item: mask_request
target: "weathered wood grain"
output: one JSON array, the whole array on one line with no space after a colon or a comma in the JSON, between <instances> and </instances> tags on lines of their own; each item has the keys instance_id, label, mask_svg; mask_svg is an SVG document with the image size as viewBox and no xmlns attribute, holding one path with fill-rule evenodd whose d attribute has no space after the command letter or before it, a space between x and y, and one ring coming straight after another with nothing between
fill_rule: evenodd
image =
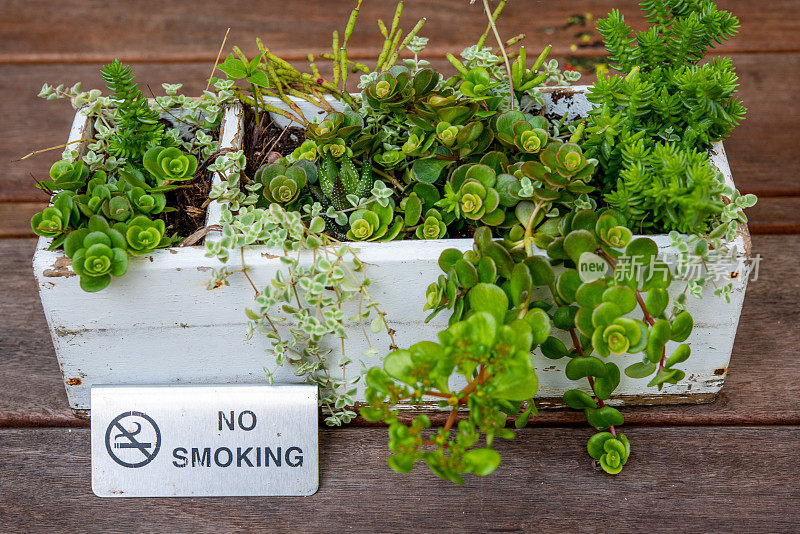
<instances>
[{"instance_id":1,"label":"weathered wood grain","mask_svg":"<svg viewBox=\"0 0 800 534\"><path fill-rule=\"evenodd\" d=\"M800 195L800 188L796 176L795 162L800 158L800 145L795 141L800 127L800 95L791 82L800 78L800 53L780 55L764 54L736 56L735 61L741 77L741 97L749 108L748 117L726 143L726 149L737 186L744 191L773 196L792 194ZM0 65L0 109L6 118L4 142L0 146L0 201L40 201L41 193L34 189L32 176L42 178L61 152L61 148L23 161L11 162L36 149L46 148L64 143L74 114L70 106L63 102L45 102L35 96L44 82L69 83L83 81L86 88L102 87L98 72L99 64L85 65ZM133 65L144 93L162 94L160 83L183 81L185 94L198 94L205 86L212 63L159 64L145 63ZM444 61L438 60L435 65L443 66Z\"/></svg>"},{"instance_id":2,"label":"weathered wood grain","mask_svg":"<svg viewBox=\"0 0 800 534\"><path fill-rule=\"evenodd\" d=\"M800 359L795 357L800 341L800 330L796 329L797 297L800 292L800 280L795 276L797 259L800 255L800 236L756 236L753 240L753 252L762 256L758 280L750 282L725 386L717 401L711 405L625 408L627 425L717 425L800 424L800 405L796 400L800 395ZM4 326L0 334L0 427L37 426L84 426L85 422L74 418L69 410L61 378L31 271L30 260L35 242L31 240L0 240L0 272L5 273L0 282L0 317ZM566 410L543 410L535 425L585 425L582 414Z\"/></svg>"},{"instance_id":3,"label":"weathered wood grain","mask_svg":"<svg viewBox=\"0 0 800 534\"><path fill-rule=\"evenodd\" d=\"M55 63L108 61L118 56L137 61L213 61L227 28L231 28L228 44L237 44L247 51L255 54L255 38L260 36L270 48L294 58L304 58L309 51L316 53L330 47L332 30L343 29L355 0L294 0L289 8L283 0L222 2L206 0L166 3L149 0L132 3L73 0L58 3L58 10L47 0L11 0L4 2L4 16L0 25L0 63ZM520 0L509 3L498 24L502 37L507 38L525 32L531 48L539 48L551 42L558 53L568 53L570 45L580 43L579 34L588 29L596 42L593 19L585 26L566 26L570 16L589 14L596 18L604 16L613 8L620 8L634 28L639 29L645 23L635 1L621 2L613 0L576 0L569 2L548 2L544 0ZM720 0L719 7L733 11L743 23L740 35L720 48L727 53L757 51L798 51L800 44L793 22L800 16L800 4L791 0L774 0L758 3L741 0ZM469 6L462 0L438 0L435 4L422 0L406 0L401 26L408 31L420 17L428 17L421 35L430 37L430 50L442 57L446 51L459 50L473 43L486 26L480 3ZM368 0L362 5L360 19L348 47L354 56L372 57L381 40L375 21L380 18L390 24L396 0ZM596 55L602 48L596 47L585 51Z\"/></svg>"},{"instance_id":4,"label":"weathered wood grain","mask_svg":"<svg viewBox=\"0 0 800 534\"><path fill-rule=\"evenodd\" d=\"M263 529L279 532L494 532L525 531L614 532L637 531L657 532L714 531L781 532L799 529L800 427L628 429L634 453L622 474L613 478L593 469L584 447L590 429L529 429L518 433L514 441L497 443L504 460L496 472L488 478L469 477L464 487L437 479L423 464L407 475L396 474L387 467L386 431L382 429L320 431L320 491L315 495L303 498L106 499L96 498L90 491L89 431L85 429L0 430L0 528L6 532L43 530L152 532L154 525L171 526L181 532L209 532Z\"/></svg>"}]
</instances>

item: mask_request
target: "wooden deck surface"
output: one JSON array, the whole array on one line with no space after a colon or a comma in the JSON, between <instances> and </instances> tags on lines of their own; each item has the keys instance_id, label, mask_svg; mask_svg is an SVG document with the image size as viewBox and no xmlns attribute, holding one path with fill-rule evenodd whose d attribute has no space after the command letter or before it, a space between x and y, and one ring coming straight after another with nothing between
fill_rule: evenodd
<instances>
[{"instance_id":1,"label":"wooden deck surface","mask_svg":"<svg viewBox=\"0 0 800 534\"><path fill-rule=\"evenodd\" d=\"M741 35L719 49L734 58L749 116L725 145L735 180L741 191L759 194L759 203L750 213L754 253L762 256L758 280L750 282L726 382L719 399L711 405L626 408L626 432L635 447L630 463L618 478L592 470L584 448L591 431L577 412L545 410L533 426L500 447L504 463L487 479L470 478L464 488L439 480L422 467L403 477L387 468L386 429L362 427L320 431L321 484L319 493L308 498L188 499L98 499L90 491L88 423L71 415L31 270L34 245L27 218L47 200L32 187L32 176L44 176L57 152L16 163L11 161L33 150L64 142L73 113L67 104L43 102L35 97L43 82L84 83L85 87L101 87L97 67L117 56L133 62L138 79L159 94L161 81L183 81L188 95L202 90L226 27L232 27L228 41L252 53L257 35L271 48L296 60L327 45L330 32L346 20L351 0L137 2L6 0L0 4L0 108L6 133L0 147L0 404L0 531L199 531L264 530L302 532L487 531L799 531L800 522L800 329L797 325L800 265L800 96L800 0L721 0L717 3L741 17ZM587 13L602 17L612 6L621 8L635 25L643 24L633 0L511 0L499 30L508 37L523 31L531 48L551 42L558 57L568 56L580 27L565 27L568 16ZM427 15L426 35L436 64L441 66L445 52L468 45L484 29L478 6L463 0L407 0L404 19L409 27L418 16ZM352 38L350 50L366 59L378 40L372 19L391 19L391 0L364 0L361 25ZM582 57L601 54L597 46L577 50Z\"/></svg>"}]
</instances>

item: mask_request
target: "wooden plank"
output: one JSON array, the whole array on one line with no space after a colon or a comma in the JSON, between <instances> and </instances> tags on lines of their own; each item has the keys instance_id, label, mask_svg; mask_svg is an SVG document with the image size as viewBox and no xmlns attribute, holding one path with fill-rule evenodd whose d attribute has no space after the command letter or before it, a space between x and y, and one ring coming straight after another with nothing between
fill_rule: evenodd
<instances>
[{"instance_id":1,"label":"wooden plank","mask_svg":"<svg viewBox=\"0 0 800 534\"><path fill-rule=\"evenodd\" d=\"M758 280L750 282L725 386L717 401L710 405L625 408L627 425L661 425L800 424L800 405L795 401L800 395L800 360L795 357L797 347L800 343L800 330L786 327L786 318L796 314L796 295L800 293L800 280L786 274L796 272L796 262L800 255L800 236L754 236L753 253L762 255ZM87 424L73 417L68 407L63 385L32 275L30 261L35 242L31 240L0 240L0 271L5 273L0 282L0 314L5 328L0 331L0 408L0 427L37 426L81 426ZM535 425L585 425L582 414L566 410L543 410Z\"/></svg>"},{"instance_id":2,"label":"wooden plank","mask_svg":"<svg viewBox=\"0 0 800 534\"><path fill-rule=\"evenodd\" d=\"M32 215L47 206L46 202L0 202L0 239L7 238L17 238L36 237L32 230L29 222Z\"/></svg>"},{"instance_id":3,"label":"wooden plank","mask_svg":"<svg viewBox=\"0 0 800 534\"><path fill-rule=\"evenodd\" d=\"M270 48L295 59L304 58L309 51L316 53L330 47L332 30L342 29L355 2L351 0L326 1L295 0L288 9L282 0L241 1L234 4L205 0L164 4L154 0L104 3L70 0L59 3L59 9L53 9L47 0L11 0L4 3L4 16L0 26L0 63L106 62L119 55L131 61L213 61L227 28L231 28L228 45L237 44L250 53L256 53L255 38L261 36ZM586 25L566 25L570 16L590 14L594 19L604 16L613 8L620 8L634 28L639 29L644 25L643 16L635 3L612 0L576 0L569 2L547 2L543 0L509 2L498 28L504 38L526 32L531 47L540 48L551 42L558 53L570 53L570 46L581 42L580 33L588 30L595 46L586 50L592 54L600 53L593 19ZM800 4L792 0L776 0L758 4L744 0L720 0L718 5L735 13L742 22L741 34L720 49L728 53L758 51L798 51L800 44L793 21L800 17ZM435 7L423 0L406 0L402 21L407 32L420 17L428 17L422 35L430 37L430 51L441 58L445 52L456 52L473 43L486 27L481 4L467 5L461 0L439 0ZM379 18L391 23L395 0L369 0L362 5L359 23L349 42L350 53L357 57L374 57L381 40L375 21Z\"/></svg>"},{"instance_id":4,"label":"wooden plank","mask_svg":"<svg viewBox=\"0 0 800 534\"><path fill-rule=\"evenodd\" d=\"M758 55L736 56L735 61L741 77L741 95L749 110L748 117L725 144L736 184L744 191L772 196L785 195L800 195L794 162L800 159L800 146L795 141L800 128L800 95L790 81L800 78L800 53L784 55ZM41 201L41 193L33 188L31 176L44 177L53 161L59 157L61 149L22 161L11 162L34 150L64 143L74 112L65 102L45 102L35 97L43 82L62 82L71 84L82 80L86 88L102 86L98 73L99 65L54 65L0 66L0 102L7 107L4 142L0 147L0 201ZM211 65L198 63L176 64L141 63L134 66L143 91L161 94L160 82L183 81L186 94L197 94L204 88Z\"/></svg>"},{"instance_id":5,"label":"wooden plank","mask_svg":"<svg viewBox=\"0 0 800 534\"><path fill-rule=\"evenodd\" d=\"M530 429L518 432L515 441L497 440L503 461L494 475L484 478L470 476L463 487L436 478L423 464L407 475L396 474L386 466L387 450L385 429L320 431L320 491L305 498L97 499L90 490L89 431L85 429L0 430L0 495L0 526L6 532L28 530L34 525L42 530L87 528L94 531L117 531L124 525L138 529L180 524L181 531L213 532L264 528L281 532L377 532L420 531L424 532L553 531L726 531L768 532L797 530L800 525L797 509L800 499L797 481L800 476L800 427L628 429L633 451L626 469L614 479L592 468L584 447L590 429Z\"/></svg>"}]
</instances>

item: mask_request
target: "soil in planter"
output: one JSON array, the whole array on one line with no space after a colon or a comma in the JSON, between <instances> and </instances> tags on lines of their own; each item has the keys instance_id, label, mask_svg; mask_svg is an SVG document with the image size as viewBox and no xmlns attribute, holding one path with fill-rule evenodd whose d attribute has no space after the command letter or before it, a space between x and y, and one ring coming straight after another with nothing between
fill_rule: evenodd
<instances>
[{"instance_id":1,"label":"soil in planter","mask_svg":"<svg viewBox=\"0 0 800 534\"><path fill-rule=\"evenodd\" d=\"M256 170L266 163L270 163L283 156L287 156L305 141L305 129L295 126L282 128L275 123L269 113L263 113L259 114L260 124L256 125L255 114L252 107L244 106L244 130L243 149L246 159L245 175L251 182L255 174Z\"/></svg>"},{"instance_id":2,"label":"soil in planter","mask_svg":"<svg viewBox=\"0 0 800 534\"><path fill-rule=\"evenodd\" d=\"M215 153L208 158L199 162L195 176L191 181L183 183L179 188L165 193L167 205L176 208L175 211L165 212L157 216L165 221L166 235L170 236L175 235L186 238L205 227L206 221L206 210L208 203L208 194L212 185L212 174L208 171L208 167L220 153ZM219 129L211 134L214 140L219 140ZM164 120L168 129L175 126L168 120ZM198 244L203 242L199 241L191 244Z\"/></svg>"}]
</instances>

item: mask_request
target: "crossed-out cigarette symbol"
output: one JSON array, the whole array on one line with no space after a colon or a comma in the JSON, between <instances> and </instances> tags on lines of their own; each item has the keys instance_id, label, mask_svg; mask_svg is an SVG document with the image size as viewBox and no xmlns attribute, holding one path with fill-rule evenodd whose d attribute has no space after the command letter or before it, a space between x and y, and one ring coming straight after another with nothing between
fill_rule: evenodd
<instances>
[{"instance_id":1,"label":"crossed-out cigarette symbol","mask_svg":"<svg viewBox=\"0 0 800 534\"><path fill-rule=\"evenodd\" d=\"M154 420L145 413L134 411L119 414L108 426L105 437L106 449L113 460L120 465L131 468L141 467L151 462L159 451L161 442L160 430ZM155 435L155 441L139 441L137 436L143 432L142 422L148 427L147 435ZM127 454L121 456L117 451L134 450L141 452L142 458L137 460L138 456L132 458Z\"/></svg>"}]
</instances>

